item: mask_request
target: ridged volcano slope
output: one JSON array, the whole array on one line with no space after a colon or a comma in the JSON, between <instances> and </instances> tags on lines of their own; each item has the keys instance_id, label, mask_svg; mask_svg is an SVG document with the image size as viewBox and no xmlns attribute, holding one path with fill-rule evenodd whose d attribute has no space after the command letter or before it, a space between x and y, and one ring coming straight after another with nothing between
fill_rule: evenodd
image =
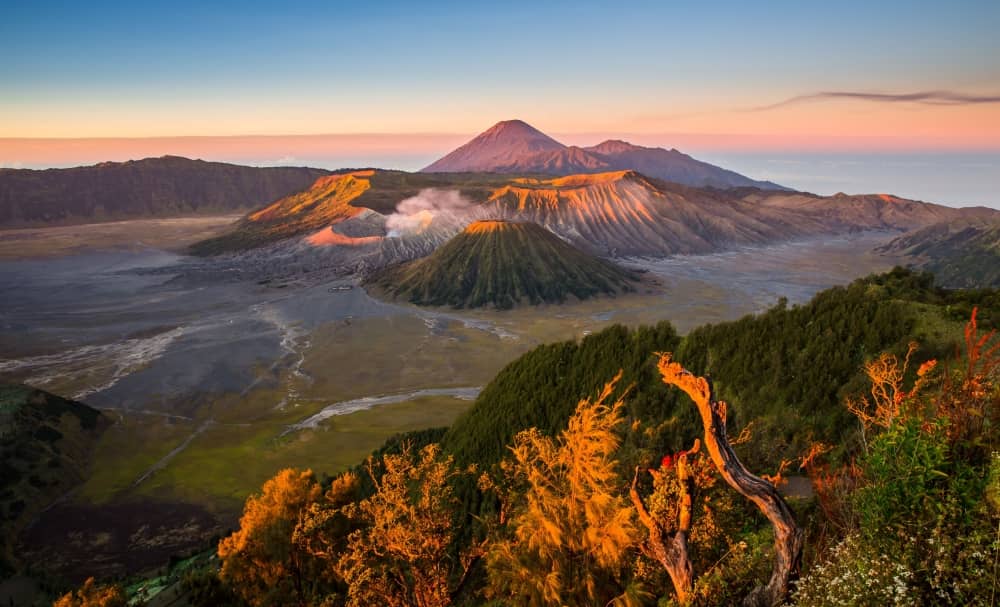
<instances>
[{"instance_id":1,"label":"ridged volcano slope","mask_svg":"<svg viewBox=\"0 0 1000 607\"><path fill-rule=\"evenodd\" d=\"M368 280L370 284L391 297L422 305L461 308L492 307L507 309L519 304L562 303L569 298L584 299L597 295L630 291L638 276L609 262L591 256L564 242L537 224L488 220L475 222L428 257L387 269Z\"/></svg>"},{"instance_id":2,"label":"ridged volcano slope","mask_svg":"<svg viewBox=\"0 0 1000 607\"><path fill-rule=\"evenodd\" d=\"M761 245L807 237L870 230L912 230L943 221L968 220L998 220L1000 212L986 208L953 208L885 195L832 196L766 191L755 188L725 190L691 187L657 179L632 171L578 174L555 178L535 178L483 173L415 174L393 171L372 170L347 172L319 179L306 191L287 197L245 217L230 233L196 245L195 252L207 254L248 249L287 239L307 237L309 244L326 247L367 245L383 241L389 249L401 241L388 237L387 218L409 197L457 196L464 204L426 212L436 224L435 234L417 234L421 250L441 243L470 221L487 218L536 223L582 250L600 256L660 256L678 254L706 254L742 246ZM423 208L434 207L433 201L423 201Z\"/></svg>"},{"instance_id":3,"label":"ridged volcano slope","mask_svg":"<svg viewBox=\"0 0 1000 607\"><path fill-rule=\"evenodd\" d=\"M736 199L724 192L692 188L651 179L630 170L547 179L518 179L509 185L494 191L484 206L484 214L506 219L537 223L566 238L581 249L603 256L686 254L708 253L736 246L773 242L822 231L822 225L785 210L763 208Z\"/></svg>"},{"instance_id":4,"label":"ridged volcano slope","mask_svg":"<svg viewBox=\"0 0 1000 607\"><path fill-rule=\"evenodd\" d=\"M347 171L317 179L309 188L281 199L244 217L228 233L198 243L191 248L194 254L206 255L245 250L291 238L313 235L322 230L360 216L369 210L381 216L393 213L398 203L428 189L453 190L472 200L480 200L509 179L502 176L474 174L446 175L419 174L388 170L367 169ZM384 228L351 235L358 237L371 237L384 235Z\"/></svg>"},{"instance_id":5,"label":"ridged volcano slope","mask_svg":"<svg viewBox=\"0 0 1000 607\"><path fill-rule=\"evenodd\" d=\"M937 224L899 237L876 250L884 253L904 255L913 260L914 264L935 274L936 282L948 288L1000 288L1000 220L991 222L961 221Z\"/></svg>"}]
</instances>

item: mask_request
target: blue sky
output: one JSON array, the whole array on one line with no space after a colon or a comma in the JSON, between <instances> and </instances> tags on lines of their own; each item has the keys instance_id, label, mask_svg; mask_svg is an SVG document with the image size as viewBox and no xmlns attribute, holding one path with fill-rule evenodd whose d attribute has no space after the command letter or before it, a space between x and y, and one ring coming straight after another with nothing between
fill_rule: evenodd
<instances>
[{"instance_id":1,"label":"blue sky","mask_svg":"<svg viewBox=\"0 0 1000 607\"><path fill-rule=\"evenodd\" d=\"M614 136L733 161L755 171L784 166L789 154L979 155L976 192L954 191L953 199L987 201L1000 187L995 161L1000 150L1000 101L1000 65L1000 2L627 2L350 2L14 2L3 6L0 32L0 166L53 166L173 151L157 137L206 137L192 155L254 163L311 157L282 136L330 134L359 135L323 157L399 165L406 158L431 158L502 119L521 118L569 143L591 143ZM233 147L211 139L240 135L274 135L272 149L235 156L220 155ZM822 92L900 95L931 92L924 101L824 96L759 110L793 98ZM383 149L362 137L370 133L401 137ZM974 103L940 103L954 95L978 101ZM55 139L74 154L49 152ZM110 146L108 138L125 138L119 147Z\"/></svg>"},{"instance_id":2,"label":"blue sky","mask_svg":"<svg viewBox=\"0 0 1000 607\"><path fill-rule=\"evenodd\" d=\"M604 2L406 3L211 3L179 2L77 3L20 2L6 9L1 23L0 106L7 119L0 121L0 135L32 136L169 135L334 132L463 132L514 114L531 113L557 131L664 129L677 114L763 105L818 90L956 90L983 92L1000 83L1000 2L775 2L759 3Z\"/></svg>"}]
</instances>

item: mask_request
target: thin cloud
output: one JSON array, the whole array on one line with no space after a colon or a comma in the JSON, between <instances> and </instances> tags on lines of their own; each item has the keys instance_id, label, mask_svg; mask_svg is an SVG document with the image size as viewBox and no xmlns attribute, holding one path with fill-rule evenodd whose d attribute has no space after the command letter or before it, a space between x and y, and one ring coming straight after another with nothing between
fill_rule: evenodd
<instances>
[{"instance_id":1,"label":"thin cloud","mask_svg":"<svg viewBox=\"0 0 1000 607\"><path fill-rule=\"evenodd\" d=\"M875 93L848 91L825 91L816 93L796 96L777 103L753 108L749 108L744 111L764 111L806 102L842 99L847 99L886 103L915 103L929 105L954 106L1000 103L1000 95L974 95L948 91L926 91L907 93Z\"/></svg>"}]
</instances>

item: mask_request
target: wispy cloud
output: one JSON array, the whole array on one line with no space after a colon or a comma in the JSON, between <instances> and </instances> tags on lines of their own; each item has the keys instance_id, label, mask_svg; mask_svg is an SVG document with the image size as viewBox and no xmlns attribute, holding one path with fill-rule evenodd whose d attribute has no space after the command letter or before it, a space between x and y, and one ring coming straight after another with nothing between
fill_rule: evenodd
<instances>
[{"instance_id":1,"label":"wispy cloud","mask_svg":"<svg viewBox=\"0 0 1000 607\"><path fill-rule=\"evenodd\" d=\"M988 104L1000 103L1000 95L976 95L944 90L924 91L905 93L880 93L849 91L826 91L796 96L773 104L745 109L745 111L765 111L800 103L817 101L846 99L886 103L914 103L946 106Z\"/></svg>"}]
</instances>

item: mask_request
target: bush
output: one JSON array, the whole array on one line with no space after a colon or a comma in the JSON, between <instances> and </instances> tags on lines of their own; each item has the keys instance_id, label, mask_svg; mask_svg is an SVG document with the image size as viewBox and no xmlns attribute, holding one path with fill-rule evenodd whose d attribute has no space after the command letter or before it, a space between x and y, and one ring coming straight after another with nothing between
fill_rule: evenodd
<instances>
[{"instance_id":1,"label":"bush","mask_svg":"<svg viewBox=\"0 0 1000 607\"><path fill-rule=\"evenodd\" d=\"M793 598L794 604L800 607L829 607L849 605L859 607L912 606L921 603L910 586L914 573L895 557L876 551L857 535L850 535L831 550L825 562L816 566L797 583Z\"/></svg>"}]
</instances>

